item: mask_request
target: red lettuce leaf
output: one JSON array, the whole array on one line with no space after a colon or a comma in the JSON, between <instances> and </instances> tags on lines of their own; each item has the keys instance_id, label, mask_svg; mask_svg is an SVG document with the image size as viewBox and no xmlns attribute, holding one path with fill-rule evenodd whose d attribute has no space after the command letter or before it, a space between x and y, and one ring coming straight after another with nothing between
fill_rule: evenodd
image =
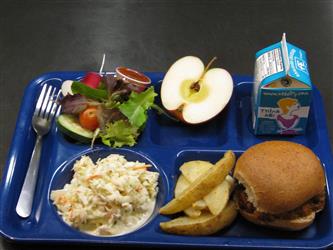
<instances>
[{"instance_id":1,"label":"red lettuce leaf","mask_svg":"<svg viewBox=\"0 0 333 250\"><path fill-rule=\"evenodd\" d=\"M88 105L99 105L99 103L97 102L92 101L83 96L79 94L74 94L76 95L67 95L63 98L61 99L60 103L62 107L62 113L71 114L72 114L76 115L80 113L88 107Z\"/></svg>"}]
</instances>

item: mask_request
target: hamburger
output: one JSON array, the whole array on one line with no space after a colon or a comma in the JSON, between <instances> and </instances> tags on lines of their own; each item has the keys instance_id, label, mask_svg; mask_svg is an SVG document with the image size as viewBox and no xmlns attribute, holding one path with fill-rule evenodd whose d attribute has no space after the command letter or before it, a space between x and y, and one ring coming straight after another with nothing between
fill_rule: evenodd
<instances>
[{"instance_id":1,"label":"hamburger","mask_svg":"<svg viewBox=\"0 0 333 250\"><path fill-rule=\"evenodd\" d=\"M249 221L259 225L294 231L304 229L314 221L316 213L322 210L325 205L325 176L321 163L314 153L308 148L300 144L284 141L269 141L252 146L241 155L236 164L234 172L234 177L239 181L234 194L234 197L241 215Z\"/></svg>"}]
</instances>

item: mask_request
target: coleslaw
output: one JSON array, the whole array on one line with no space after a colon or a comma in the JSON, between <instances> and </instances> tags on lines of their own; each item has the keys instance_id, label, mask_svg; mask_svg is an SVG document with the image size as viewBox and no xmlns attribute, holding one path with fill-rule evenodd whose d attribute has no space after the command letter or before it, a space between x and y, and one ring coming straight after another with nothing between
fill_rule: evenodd
<instances>
[{"instance_id":1,"label":"coleslaw","mask_svg":"<svg viewBox=\"0 0 333 250\"><path fill-rule=\"evenodd\" d=\"M65 222L81 231L91 234L100 236L117 235L132 231L146 222L154 210L156 197L158 190L158 183L159 173L147 170L151 166L141 162L127 161L123 155L116 154L112 154L107 157L98 160L95 165L89 156L83 156L73 165L74 175L70 183L65 185L62 189L52 191L50 197Z\"/></svg>"}]
</instances>

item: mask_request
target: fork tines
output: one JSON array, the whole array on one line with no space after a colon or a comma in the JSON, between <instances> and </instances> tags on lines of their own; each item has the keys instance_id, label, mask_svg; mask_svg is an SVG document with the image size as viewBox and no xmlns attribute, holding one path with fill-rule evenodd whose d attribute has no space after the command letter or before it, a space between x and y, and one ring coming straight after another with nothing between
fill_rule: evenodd
<instances>
[{"instance_id":1,"label":"fork tines","mask_svg":"<svg viewBox=\"0 0 333 250\"><path fill-rule=\"evenodd\" d=\"M58 105L57 101L59 97L61 90L57 90L57 88L50 85L45 84L43 87L37 102L34 114L40 117L47 119L52 119L57 109Z\"/></svg>"}]
</instances>

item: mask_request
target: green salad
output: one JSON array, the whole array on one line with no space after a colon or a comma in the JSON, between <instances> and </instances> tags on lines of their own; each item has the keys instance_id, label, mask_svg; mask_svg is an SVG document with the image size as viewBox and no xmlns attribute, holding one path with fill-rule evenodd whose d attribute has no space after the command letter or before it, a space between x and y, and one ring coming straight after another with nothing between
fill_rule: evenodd
<instances>
[{"instance_id":1,"label":"green salad","mask_svg":"<svg viewBox=\"0 0 333 250\"><path fill-rule=\"evenodd\" d=\"M153 86L145 87L145 89L139 91L125 81L110 74L100 77L97 73L91 72L81 81L65 81L62 86L62 92L64 96L60 102L62 107L61 114L58 116L57 123L59 130L79 142L89 142L94 143L95 139L100 139L102 143L111 147L133 146L137 141L138 137L144 128L148 118L148 110L152 108L161 109L154 104L154 100L157 95L154 90Z\"/></svg>"}]
</instances>

